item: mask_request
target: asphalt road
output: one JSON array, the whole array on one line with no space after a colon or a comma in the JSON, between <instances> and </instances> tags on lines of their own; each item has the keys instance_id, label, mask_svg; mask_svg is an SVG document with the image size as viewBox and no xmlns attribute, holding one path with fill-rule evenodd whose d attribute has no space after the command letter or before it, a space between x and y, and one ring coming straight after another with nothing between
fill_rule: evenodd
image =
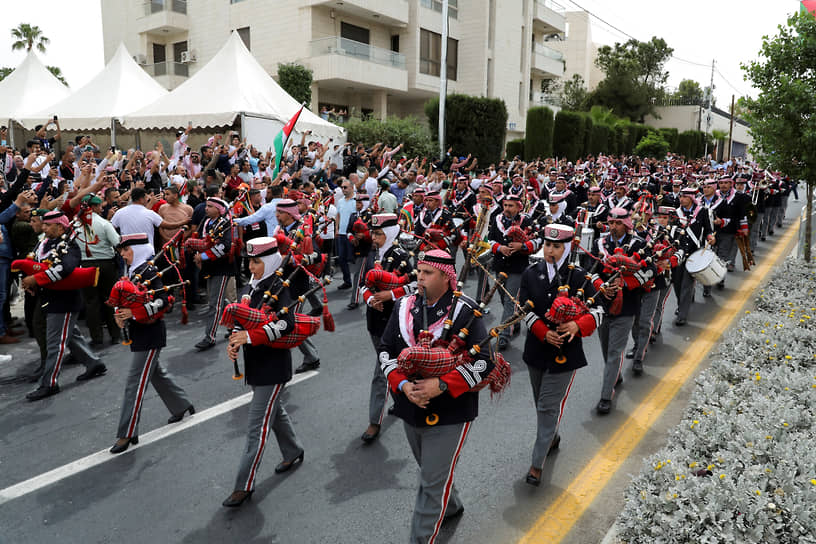
<instances>
[{"instance_id":1,"label":"asphalt road","mask_svg":"<svg viewBox=\"0 0 816 544\"><path fill-rule=\"evenodd\" d=\"M244 405L154 442L136 446L89 469L70 474L52 484L0 504L0 543L190 542L341 543L406 542L417 484L417 470L399 421L387 416L379 441L367 447L358 438L367 425L367 400L375 356L365 329L363 310L345 311L348 292L329 287L330 306L337 324L336 333L319 332L315 339L322 359L319 373L286 389L285 402L306 453L304 465L285 475L273 474L281 455L272 440L259 470L255 496L240 509L225 509L219 504L232 491L239 455L245 443L247 409ZM505 354L514 371L510 387L497 399L483 392L479 414L456 470L457 487L465 505L465 516L444 526L440 542L473 543L513 542L522 537L673 364L683 364L680 357L746 273L738 271L703 304L699 292L688 327L673 328L674 296L669 296L662 336L649 352L643 377L633 378L628 361L613 413L603 418L593 412L601 387L602 364L596 334L585 344L590 364L577 374L561 425L561 449L547 461L540 489L524 484L535 434L535 415L526 367L521 360L522 334ZM107 346L99 352L109 369L105 377L82 383L73 381L84 367L66 366L60 378L62 393L43 401L28 404L23 397L34 385L17 383L0 386L0 491L113 445L130 352L122 346ZM203 317L192 311L189 325L180 326L177 313L169 316L169 346L161 352L161 361L191 397L199 413L250 391L232 378L222 339L215 349L199 354L191 346L202 337ZM663 444L664 432L685 408L683 393L571 533L568 542L599 542L620 509L627 473L639 467L639 458ZM167 411L151 388L143 405L140 435L166 426ZM33 340L3 351L15 356L0 372L6 378L33 368L36 359ZM761 245L756 257L760 261L780 232ZM487 324L497 324L498 304L495 300ZM792 217L802 203L791 201L787 217ZM297 365L302 358L296 349L292 356Z\"/></svg>"}]
</instances>

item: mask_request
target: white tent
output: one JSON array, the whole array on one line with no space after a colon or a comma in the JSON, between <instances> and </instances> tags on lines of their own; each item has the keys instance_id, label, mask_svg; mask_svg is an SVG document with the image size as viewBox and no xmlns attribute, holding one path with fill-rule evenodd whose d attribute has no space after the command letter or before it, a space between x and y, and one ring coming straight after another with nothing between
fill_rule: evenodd
<instances>
[{"instance_id":1,"label":"white tent","mask_svg":"<svg viewBox=\"0 0 816 544\"><path fill-rule=\"evenodd\" d=\"M66 98L35 114L17 119L25 128L32 129L38 123L54 114L58 115L60 125L63 130L89 130L110 128L112 121L155 101L169 93L165 89L136 64L123 44L120 44L107 66L89 82Z\"/></svg>"},{"instance_id":2,"label":"white tent","mask_svg":"<svg viewBox=\"0 0 816 544\"><path fill-rule=\"evenodd\" d=\"M15 70L0 82L0 120L15 119L38 112L71 94L70 89L53 76L43 64L32 49ZM42 123L52 115L47 114L38 123Z\"/></svg>"},{"instance_id":3,"label":"white tent","mask_svg":"<svg viewBox=\"0 0 816 544\"><path fill-rule=\"evenodd\" d=\"M263 133L274 135L296 112L300 105L275 82L247 49L237 32L233 32L223 47L210 61L189 79L167 95L137 111L125 116L121 124L127 129L143 129L154 128L167 129L187 126L190 121L194 127L218 127L232 125L238 116L247 119L268 121L268 127ZM296 132L311 130L316 139L326 140L332 138L337 142L346 138L344 129L326 121L304 108L296 126ZM259 146L261 142L253 142L250 138L249 143Z\"/></svg>"}]
</instances>

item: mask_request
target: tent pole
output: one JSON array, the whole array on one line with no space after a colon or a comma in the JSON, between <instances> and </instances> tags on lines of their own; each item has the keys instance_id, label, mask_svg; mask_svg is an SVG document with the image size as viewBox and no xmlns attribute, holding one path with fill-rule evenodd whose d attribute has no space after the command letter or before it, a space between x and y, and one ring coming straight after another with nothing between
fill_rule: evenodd
<instances>
[{"instance_id":1,"label":"tent pole","mask_svg":"<svg viewBox=\"0 0 816 544\"><path fill-rule=\"evenodd\" d=\"M240 120L241 128L240 127L241 140L242 142L246 138L245 129L245 119L246 117L245 112L241 112L240 116Z\"/></svg>"},{"instance_id":2,"label":"tent pole","mask_svg":"<svg viewBox=\"0 0 816 544\"><path fill-rule=\"evenodd\" d=\"M115 118L111 118L111 125L110 129L111 139L111 145L112 147L116 145L116 122Z\"/></svg>"},{"instance_id":3,"label":"tent pole","mask_svg":"<svg viewBox=\"0 0 816 544\"><path fill-rule=\"evenodd\" d=\"M9 119L8 123L9 145L12 149L13 151L15 147L14 128L13 123L14 123L13 119Z\"/></svg>"}]
</instances>

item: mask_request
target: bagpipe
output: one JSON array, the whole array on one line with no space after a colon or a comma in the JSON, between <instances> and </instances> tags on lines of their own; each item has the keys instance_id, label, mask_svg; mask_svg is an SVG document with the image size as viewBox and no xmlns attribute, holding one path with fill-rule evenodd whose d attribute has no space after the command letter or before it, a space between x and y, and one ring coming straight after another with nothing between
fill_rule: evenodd
<instances>
[{"instance_id":1,"label":"bagpipe","mask_svg":"<svg viewBox=\"0 0 816 544\"><path fill-rule=\"evenodd\" d=\"M201 237L196 231L187 239L183 243L183 249L192 253L202 253L212 249L215 245L217 239L221 238L228 229L232 230L234 226L232 220L226 216L220 216L212 227ZM236 251L240 251L240 242L234 232L232 232L232 243L229 249L229 257L232 262Z\"/></svg>"},{"instance_id":2,"label":"bagpipe","mask_svg":"<svg viewBox=\"0 0 816 544\"><path fill-rule=\"evenodd\" d=\"M35 260L33 252L25 258L12 261L10 271L15 272L21 272L27 276L43 272L54 266L61 264L63 258L68 252L69 243L77 237L77 230L69 230L62 234L55 247L51 249L46 260L42 261ZM97 267L76 267L69 276L59 281L47 284L48 289L68 291L97 286L99 271Z\"/></svg>"},{"instance_id":3,"label":"bagpipe","mask_svg":"<svg viewBox=\"0 0 816 544\"><path fill-rule=\"evenodd\" d=\"M409 260L402 260L394 271L394 258L392 254L386 260L384 266L380 261L376 261L373 268L367 272L364 281L365 288L374 289L378 291L389 291L406 285L416 280L417 272L413 269L408 270L411 266ZM399 243L396 239L393 244L399 248ZM413 255L412 251L409 255Z\"/></svg>"},{"instance_id":4,"label":"bagpipe","mask_svg":"<svg viewBox=\"0 0 816 544\"><path fill-rule=\"evenodd\" d=\"M181 281L175 284L164 285L155 289L149 289L152 283L161 278L169 272L174 271L180 280L182 276L177 261L180 252L177 247L184 230L180 230L167 242L163 246L159 252L145 262L150 270L163 255L169 263L167 267L146 278L140 274L136 274L131 278L123 277L114 284L106 304L116 309L123 308L130 309L136 322L143 324L153 324L166 314L171 312L175 303L175 297L170 293L167 297L167 304L152 313L144 306L154 301L156 294L168 293L173 289L187 285L190 281ZM186 306L186 295L182 299L181 321L183 325L188 322L188 314ZM122 328L123 345L131 345L128 328Z\"/></svg>"},{"instance_id":5,"label":"bagpipe","mask_svg":"<svg viewBox=\"0 0 816 544\"><path fill-rule=\"evenodd\" d=\"M472 312L467 323L451 338L453 315L462 295L461 289L463 284L459 281L439 338L435 340L431 331L421 331L417 338L417 343L402 350L397 358L398 367L410 378L430 378L443 376L457 367L466 364L473 364L488 344L499 336L500 331L519 322L532 307L532 303L523 307L505 322L491 329L487 337L479 343L473 345L470 349L466 349L466 343L476 319L481 318L490 300L507 276L502 274L487 293L478 307L467 306ZM500 393L509 383L511 375L511 366L496 349L489 349L488 354L494 365L492 371L471 391L480 391L486 387L490 387L491 395Z\"/></svg>"},{"instance_id":6,"label":"bagpipe","mask_svg":"<svg viewBox=\"0 0 816 544\"><path fill-rule=\"evenodd\" d=\"M253 308L249 306L250 299L248 295L242 296L242 301L227 305L222 314L220 324L232 327L232 332L261 328L267 324L277 321L280 316L293 312L296 307L301 304L311 295L332 282L331 278L327 276L323 280L303 294L297 297L295 304L283 308L278 311L277 307L282 290L288 287L292 278L299 268L296 268L287 279L283 281L279 290L275 293L265 292L261 302L260 308ZM320 318L294 312L294 326L292 332L264 345L277 349L291 349L299 346L309 337L316 333L320 325ZM239 371L237 359L233 359L234 371L233 379L237 380L244 377ZM275 273L280 277L282 273L282 265Z\"/></svg>"}]
</instances>

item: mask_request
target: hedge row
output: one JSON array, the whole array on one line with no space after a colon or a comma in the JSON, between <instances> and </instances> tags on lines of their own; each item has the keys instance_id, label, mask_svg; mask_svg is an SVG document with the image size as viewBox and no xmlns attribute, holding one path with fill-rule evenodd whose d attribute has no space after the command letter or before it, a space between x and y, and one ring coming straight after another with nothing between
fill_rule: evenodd
<instances>
[{"instance_id":1,"label":"hedge row","mask_svg":"<svg viewBox=\"0 0 816 544\"><path fill-rule=\"evenodd\" d=\"M479 159L479 163L485 165L500 161L503 149L506 133L508 115L506 106L503 100L458 94L451 94L446 96L445 115L445 147L452 147L454 156L465 156L469 154ZM425 103L425 111L433 137L438 141L439 124L438 122L439 102L437 97Z\"/></svg>"}]
</instances>

